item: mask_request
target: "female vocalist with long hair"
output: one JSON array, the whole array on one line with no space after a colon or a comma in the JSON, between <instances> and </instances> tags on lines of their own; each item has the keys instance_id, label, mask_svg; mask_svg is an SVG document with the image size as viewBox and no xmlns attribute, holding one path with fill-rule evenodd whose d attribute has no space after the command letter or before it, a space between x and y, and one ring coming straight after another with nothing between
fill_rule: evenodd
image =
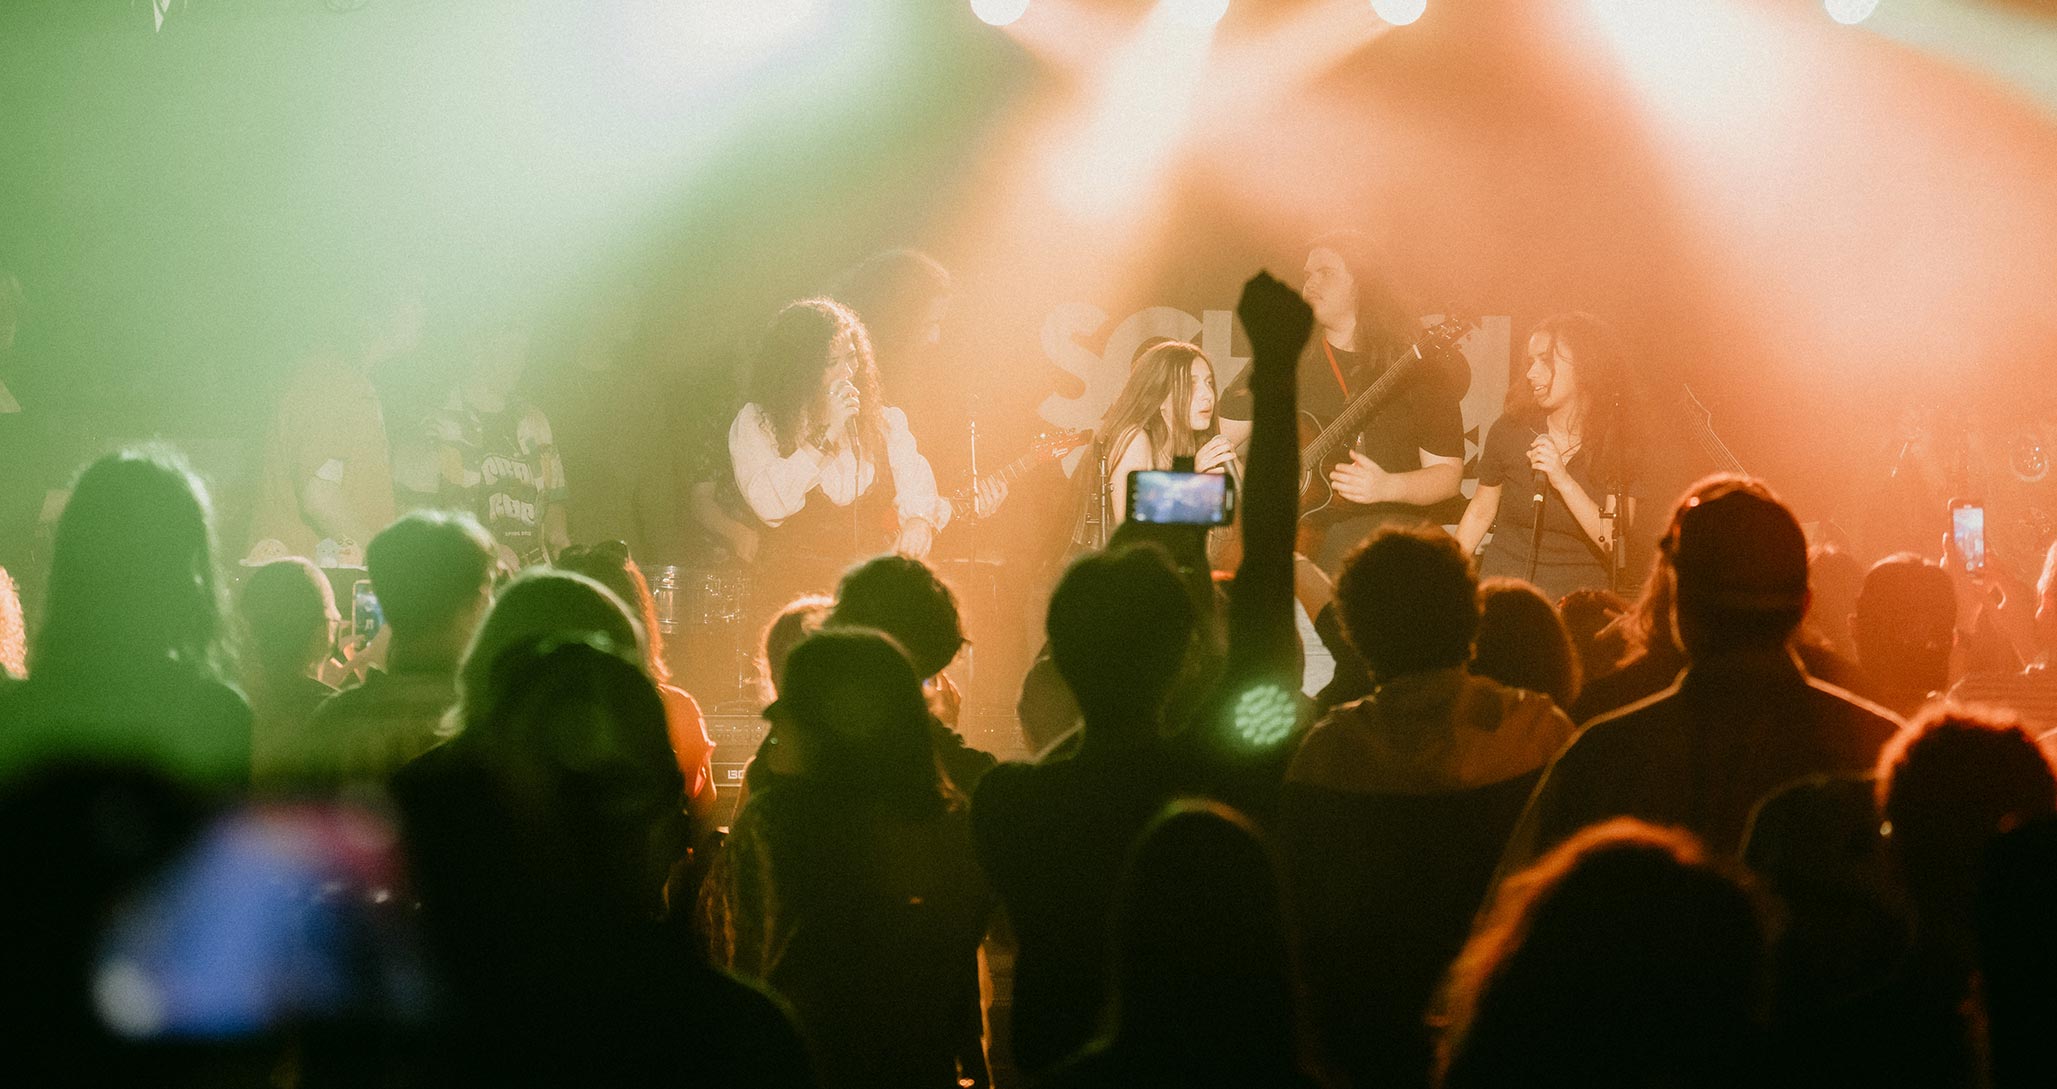
<instances>
[{"instance_id":1,"label":"female vocalist with long hair","mask_svg":"<svg viewBox=\"0 0 2057 1089\"><path fill-rule=\"evenodd\" d=\"M1127 477L1131 471L1171 469L1175 458L1192 457L1197 472L1241 473L1232 443L1221 434L1216 415L1216 388L1213 364L1195 344L1170 340L1151 347L1136 360L1127 383L1104 418L1097 438L1105 447L1108 470L1106 484L1116 524L1127 519Z\"/></svg>"},{"instance_id":2,"label":"female vocalist with long hair","mask_svg":"<svg viewBox=\"0 0 2057 1089\"><path fill-rule=\"evenodd\" d=\"M758 565L760 580L795 584L795 592L829 590L844 566L891 548L921 559L951 515L950 502L939 497L933 471L919 452L903 412L883 403L869 338L861 321L846 306L824 297L787 304L774 320L753 363L748 399L728 429L728 447L737 490L765 529Z\"/></svg>"},{"instance_id":3,"label":"female vocalist with long hair","mask_svg":"<svg viewBox=\"0 0 2057 1089\"><path fill-rule=\"evenodd\" d=\"M1605 516L1630 479L1632 441L1627 434L1629 383L1626 361L1612 329L1591 314L1575 312L1552 316L1540 323L1527 341L1526 366L1511 379L1502 416L1490 428L1480 461L1478 486L1458 526L1458 539L1468 553L1475 551L1489 528L1494 531L1480 564L1480 575L1530 579L1554 601L1579 588L1608 588L1612 578L1611 554L1623 522ZM1536 549L1537 487L1544 495L1540 551ZM1633 505L1622 514L1633 517Z\"/></svg>"}]
</instances>

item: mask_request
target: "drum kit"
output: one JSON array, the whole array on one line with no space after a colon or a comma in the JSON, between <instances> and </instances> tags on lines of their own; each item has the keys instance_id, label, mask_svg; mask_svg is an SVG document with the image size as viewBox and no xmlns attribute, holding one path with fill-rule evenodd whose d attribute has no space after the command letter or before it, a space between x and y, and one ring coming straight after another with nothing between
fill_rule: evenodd
<instances>
[{"instance_id":1,"label":"drum kit","mask_svg":"<svg viewBox=\"0 0 2057 1089\"><path fill-rule=\"evenodd\" d=\"M676 565L650 565L642 568L654 600L659 630L665 638L665 655L674 674L713 713L754 713L763 702L763 688L758 676L754 633L745 629L753 584L745 571L734 568L699 568Z\"/></svg>"}]
</instances>

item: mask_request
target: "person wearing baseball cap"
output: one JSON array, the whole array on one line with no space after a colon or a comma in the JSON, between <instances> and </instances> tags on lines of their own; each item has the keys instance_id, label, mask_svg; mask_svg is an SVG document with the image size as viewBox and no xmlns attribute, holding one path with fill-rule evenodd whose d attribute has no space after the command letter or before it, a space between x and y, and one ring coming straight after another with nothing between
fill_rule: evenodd
<instances>
[{"instance_id":1,"label":"person wearing baseball cap","mask_svg":"<svg viewBox=\"0 0 2057 1089\"><path fill-rule=\"evenodd\" d=\"M1673 625L1690 662L1676 684L1652 697L1596 720L1568 745L1546 773L1508 846L1501 873L1511 873L1585 826L1621 815L1688 828L1719 853L1736 852L1754 804L1774 790L1797 779L1824 774L1865 775L1902 724L1890 712L1806 675L1790 646L1809 601L1806 541L1791 511L1763 484L1749 477L1731 476L1702 481L1681 502L1661 543L1673 567Z\"/></svg>"}]
</instances>

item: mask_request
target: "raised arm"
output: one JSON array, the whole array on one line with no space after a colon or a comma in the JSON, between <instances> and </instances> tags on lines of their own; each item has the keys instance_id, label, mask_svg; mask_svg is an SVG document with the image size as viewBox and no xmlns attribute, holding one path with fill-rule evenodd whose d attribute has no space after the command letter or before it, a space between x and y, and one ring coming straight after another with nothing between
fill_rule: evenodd
<instances>
[{"instance_id":1,"label":"raised arm","mask_svg":"<svg viewBox=\"0 0 2057 1089\"><path fill-rule=\"evenodd\" d=\"M1312 329L1312 312L1297 294L1265 272L1246 283L1238 311L1254 351L1250 368L1253 409L1242 506L1243 557L1230 595L1228 679L1240 688L1261 681L1275 682L1288 692L1298 691L1300 657L1293 614L1293 556L1297 501L1298 450L1295 424L1297 359Z\"/></svg>"}]
</instances>

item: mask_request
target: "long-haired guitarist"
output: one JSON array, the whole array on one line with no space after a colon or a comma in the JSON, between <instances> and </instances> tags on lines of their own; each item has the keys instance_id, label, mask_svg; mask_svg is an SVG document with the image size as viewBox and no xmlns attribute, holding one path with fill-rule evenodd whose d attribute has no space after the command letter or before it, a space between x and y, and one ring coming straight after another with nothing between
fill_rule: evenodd
<instances>
[{"instance_id":1,"label":"long-haired guitarist","mask_svg":"<svg viewBox=\"0 0 2057 1089\"><path fill-rule=\"evenodd\" d=\"M1452 352L1404 383L1349 436L1337 461L1326 470L1326 484L1335 494L1329 506L1308 520L1324 531L1316 559L1326 570L1335 571L1346 551L1387 521L1444 521L1454 517L1463 473L1464 441L1460 401L1470 377L1462 357ZM1299 363L1298 392L1301 413L1325 424L1337 417L1406 353L1421 327L1374 272L1379 267L1368 239L1353 230L1322 235L1309 245L1302 294L1314 312L1317 329ZM1237 444L1248 436L1248 395L1238 387L1223 401L1221 430Z\"/></svg>"},{"instance_id":2,"label":"long-haired guitarist","mask_svg":"<svg viewBox=\"0 0 2057 1089\"><path fill-rule=\"evenodd\" d=\"M1628 496L1626 475L1635 463L1630 454L1627 363L1616 336L1603 321L1587 313L1565 313L1546 318L1529 337L1521 371L1511 377L1503 414L1490 428L1480 462L1478 487L1459 525L1458 539L1468 554L1476 549L1489 528L1494 532L1481 560L1481 575L1528 578L1554 600L1580 588L1609 588L1617 526L1608 513L1618 498ZM1540 549L1536 548L1536 494L1540 483L1544 497Z\"/></svg>"},{"instance_id":3,"label":"long-haired guitarist","mask_svg":"<svg viewBox=\"0 0 2057 1089\"><path fill-rule=\"evenodd\" d=\"M950 521L952 505L939 495L933 471L919 451L902 412L883 403L868 334L855 313L826 297L793 302L778 312L753 362L748 399L730 425L727 444L736 486L748 508L765 527L758 565L761 580L826 591L844 566L890 548L918 558L927 555L935 533ZM880 534L880 524L897 526L897 534Z\"/></svg>"},{"instance_id":4,"label":"long-haired guitarist","mask_svg":"<svg viewBox=\"0 0 2057 1089\"><path fill-rule=\"evenodd\" d=\"M1168 340L1147 349L1135 361L1128 381L1105 416L1098 437L1107 458L1108 499L1116 524L1126 519L1126 481L1131 471L1172 468L1175 458L1191 457L1196 472L1225 472L1238 476L1240 469L1232 442L1222 434L1216 416L1217 397L1213 363L1195 344Z\"/></svg>"}]
</instances>

